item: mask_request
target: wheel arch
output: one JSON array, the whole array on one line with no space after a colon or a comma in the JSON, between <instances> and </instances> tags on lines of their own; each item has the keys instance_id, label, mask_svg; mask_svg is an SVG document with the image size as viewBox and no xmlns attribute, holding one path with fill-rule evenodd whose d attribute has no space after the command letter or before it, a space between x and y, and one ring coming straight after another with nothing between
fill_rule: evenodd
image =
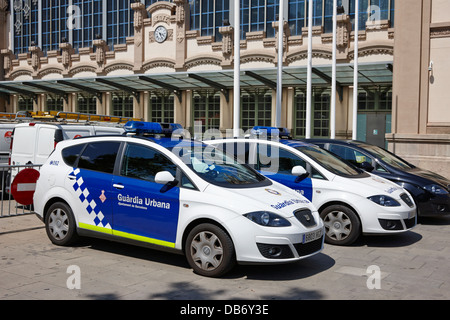
<instances>
[{"instance_id":1,"label":"wheel arch","mask_svg":"<svg viewBox=\"0 0 450 320\"><path fill-rule=\"evenodd\" d=\"M47 214L48 209L55 203L60 202L64 203L70 207L70 205L67 201L60 197L54 197L50 199L46 202L46 203L44 207L43 214L43 220L44 222Z\"/></svg>"},{"instance_id":2,"label":"wheel arch","mask_svg":"<svg viewBox=\"0 0 450 320\"><path fill-rule=\"evenodd\" d=\"M213 219L209 218L199 218L192 221L188 224L184 230L181 242L182 251L185 252L186 240L190 232L197 226L204 223L209 223L214 225L222 229L230 238L233 243L233 246L235 246L235 243L231 234L221 223Z\"/></svg>"},{"instance_id":3,"label":"wheel arch","mask_svg":"<svg viewBox=\"0 0 450 320\"><path fill-rule=\"evenodd\" d=\"M335 200L333 201L327 202L321 205L318 209L319 214L326 208L333 205L339 205L344 206L354 211L360 223L362 229L362 220L360 215L358 211L352 206L345 202Z\"/></svg>"}]
</instances>

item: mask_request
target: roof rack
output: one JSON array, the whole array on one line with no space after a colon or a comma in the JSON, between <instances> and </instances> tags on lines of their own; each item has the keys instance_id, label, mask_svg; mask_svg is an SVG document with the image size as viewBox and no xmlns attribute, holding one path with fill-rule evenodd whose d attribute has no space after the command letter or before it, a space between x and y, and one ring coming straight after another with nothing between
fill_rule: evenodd
<instances>
[{"instance_id":1,"label":"roof rack","mask_svg":"<svg viewBox=\"0 0 450 320\"><path fill-rule=\"evenodd\" d=\"M104 115L84 113L71 112L61 111L32 111L34 112L26 111L19 111L16 113L0 113L0 119L11 121L55 121L59 122L66 121L80 122L83 121L88 123L93 122L106 122L111 123L124 124L130 121L141 121L142 119L127 117Z\"/></svg>"}]
</instances>

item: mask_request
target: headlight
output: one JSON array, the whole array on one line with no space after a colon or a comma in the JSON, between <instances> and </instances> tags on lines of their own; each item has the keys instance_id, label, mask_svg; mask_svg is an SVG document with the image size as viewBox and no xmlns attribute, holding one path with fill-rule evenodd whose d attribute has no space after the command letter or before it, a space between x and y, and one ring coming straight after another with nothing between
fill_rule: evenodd
<instances>
[{"instance_id":1,"label":"headlight","mask_svg":"<svg viewBox=\"0 0 450 320\"><path fill-rule=\"evenodd\" d=\"M444 194L448 194L448 191L442 187L438 185L434 184L430 184L432 185L425 186L424 189L434 194L438 194L440 195Z\"/></svg>"},{"instance_id":2,"label":"headlight","mask_svg":"<svg viewBox=\"0 0 450 320\"><path fill-rule=\"evenodd\" d=\"M254 222L258 224L263 226L274 227L286 227L292 225L289 221L282 217L274 213L269 212L265 211L260 211L256 212L253 212L245 214L244 215L245 217Z\"/></svg>"},{"instance_id":3,"label":"headlight","mask_svg":"<svg viewBox=\"0 0 450 320\"><path fill-rule=\"evenodd\" d=\"M368 198L368 199L382 206L391 207L400 206L400 203L394 199L388 196L382 195L377 195L369 197Z\"/></svg>"}]
</instances>

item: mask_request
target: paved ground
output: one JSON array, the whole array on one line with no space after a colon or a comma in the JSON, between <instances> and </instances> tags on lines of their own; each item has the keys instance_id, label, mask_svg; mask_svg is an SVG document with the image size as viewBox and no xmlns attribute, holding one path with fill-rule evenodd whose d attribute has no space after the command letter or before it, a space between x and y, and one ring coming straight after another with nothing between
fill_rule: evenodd
<instances>
[{"instance_id":1,"label":"paved ground","mask_svg":"<svg viewBox=\"0 0 450 320\"><path fill-rule=\"evenodd\" d=\"M250 299L254 300L341 299L349 300L370 299L435 299L439 300L450 299L450 217L423 220L414 230L398 236L364 237L351 247L339 247L326 245L322 253L294 264L273 266L237 266L227 277L220 279L204 278L193 273L182 256L99 240L87 239L75 247L58 247L51 244L40 221L34 215L0 218L0 300L13 299L82 299L86 300L103 299L150 299L179 300L183 299L212 300ZM80 284L80 289L68 289L68 285L73 286ZM379 288L369 289L368 284ZM372 265L380 269L368 269ZM76 278L78 269L80 277Z\"/></svg>"}]
</instances>

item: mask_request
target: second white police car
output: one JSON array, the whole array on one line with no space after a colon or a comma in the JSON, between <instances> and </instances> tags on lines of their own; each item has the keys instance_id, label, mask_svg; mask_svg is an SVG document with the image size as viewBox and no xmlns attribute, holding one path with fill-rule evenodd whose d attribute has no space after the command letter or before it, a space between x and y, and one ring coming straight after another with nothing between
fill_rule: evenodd
<instances>
[{"instance_id":1,"label":"second white police car","mask_svg":"<svg viewBox=\"0 0 450 320\"><path fill-rule=\"evenodd\" d=\"M238 158L241 163L247 163L269 178L295 190L303 195L317 207L325 225L326 236L325 241L337 245L348 245L354 242L361 234L386 234L401 233L409 230L416 225L417 209L408 192L400 186L380 177L372 175L341 160L327 151L313 145L292 139L283 139L283 135L289 131L284 128L262 127L255 127L253 131L255 139L250 138L228 139L217 139L204 142L215 146Z\"/></svg>"},{"instance_id":2,"label":"second white police car","mask_svg":"<svg viewBox=\"0 0 450 320\"><path fill-rule=\"evenodd\" d=\"M251 168L238 162L214 147L191 140L181 140L157 136L141 138L141 133L164 133L165 129L158 123L130 122L124 128L136 136L110 136L82 138L60 142L42 167L34 196L34 208L36 213L45 223L47 235L55 245L69 245L79 236L92 236L121 241L184 253L191 267L199 274L206 276L221 276L232 268L235 263L281 263L297 261L322 251L324 239L324 225L316 209L309 200L290 189L266 178Z\"/></svg>"}]
</instances>

